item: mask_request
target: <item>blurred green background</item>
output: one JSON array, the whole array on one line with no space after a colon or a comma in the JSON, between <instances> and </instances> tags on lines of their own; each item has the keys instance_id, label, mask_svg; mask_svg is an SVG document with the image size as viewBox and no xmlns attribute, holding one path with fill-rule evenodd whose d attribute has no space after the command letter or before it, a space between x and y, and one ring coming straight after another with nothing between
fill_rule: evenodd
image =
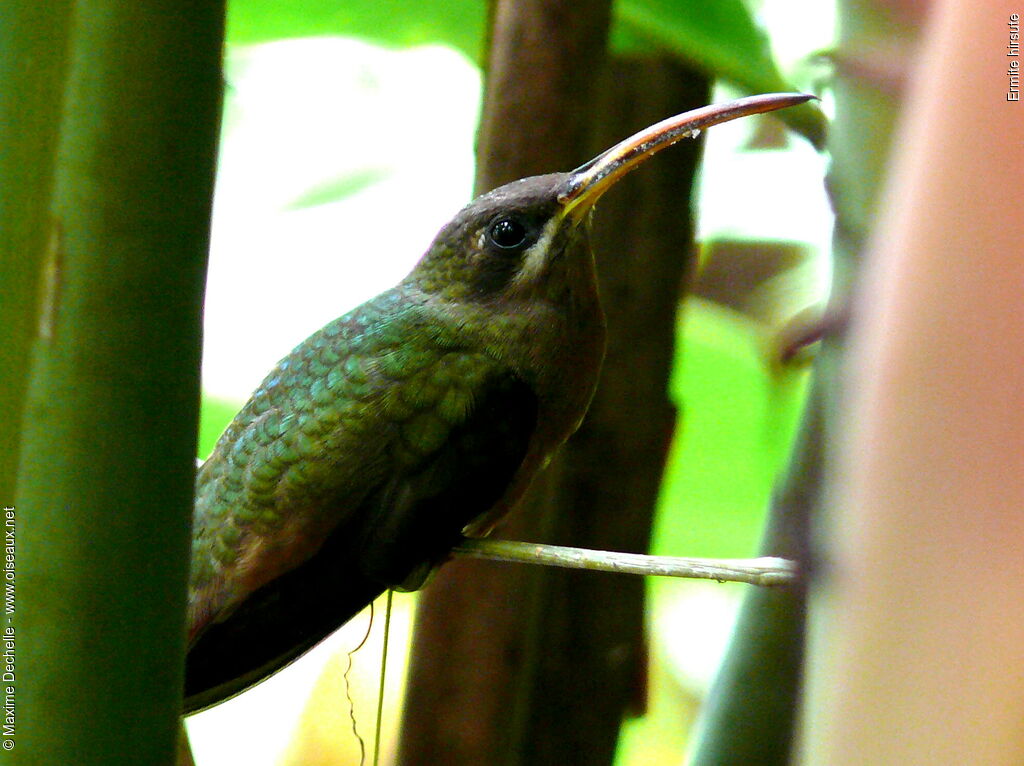
<instances>
[{"instance_id":1,"label":"blurred green background","mask_svg":"<svg viewBox=\"0 0 1024 766\"><path fill-rule=\"evenodd\" d=\"M480 63L486 11L483 1L289 2L282 0L239 0L229 4L226 98L206 311L200 456L208 454L222 430L273 364L315 329L402 278L439 228L471 196L474 136L481 95ZM746 120L710 131L700 183L699 231L706 275L681 309L672 394L682 414L663 483L653 553L740 558L755 554L767 498L788 453L807 383L804 367L774 364L776 337L792 316L822 301L829 275L828 248L832 220L823 189L824 159L803 138L768 134ZM739 2L682 3L671 0L624 0L616 5L615 46L666 48L720 75L716 100L734 95L736 86L758 91L817 88L812 53L831 44L833 19L831 3L762 2L751 10ZM197 762L267 764L359 763L340 675L366 624L357 620L293 667L244 696L189 720ZM649 714L626 725L620 745L619 764L682 763L687 733L726 642L741 587L651 579L651 704ZM377 664L372 648L356 655L352 683L361 734L372 733ZM398 725L401 675L412 598L401 598L397 607L385 727ZM714 259L759 258L775 263L755 280L723 281Z\"/></svg>"}]
</instances>

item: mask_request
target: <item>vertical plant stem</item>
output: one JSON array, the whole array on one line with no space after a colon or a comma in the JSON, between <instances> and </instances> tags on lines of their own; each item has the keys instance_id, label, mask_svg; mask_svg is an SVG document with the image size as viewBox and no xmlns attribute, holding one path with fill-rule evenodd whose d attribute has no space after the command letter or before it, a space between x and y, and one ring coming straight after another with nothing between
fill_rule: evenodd
<instances>
[{"instance_id":1,"label":"vertical plant stem","mask_svg":"<svg viewBox=\"0 0 1024 766\"><path fill-rule=\"evenodd\" d=\"M21 456L16 508L18 529L17 610L18 711L16 763L49 764L174 763L181 705L185 592L198 407L201 310L220 105L224 5L204 0L151 0L145 3L92 0L77 4L60 141L45 292L40 305Z\"/></svg>"},{"instance_id":2,"label":"vertical plant stem","mask_svg":"<svg viewBox=\"0 0 1024 766\"><path fill-rule=\"evenodd\" d=\"M73 3L69 0L41 3L36 0L6 0L0 21L0 285L0 319L3 329L0 345L0 411L3 415L4 448L0 452L0 499L7 505L13 500L25 394L29 376L29 363L44 252L49 230L49 210L66 67Z\"/></svg>"}]
</instances>

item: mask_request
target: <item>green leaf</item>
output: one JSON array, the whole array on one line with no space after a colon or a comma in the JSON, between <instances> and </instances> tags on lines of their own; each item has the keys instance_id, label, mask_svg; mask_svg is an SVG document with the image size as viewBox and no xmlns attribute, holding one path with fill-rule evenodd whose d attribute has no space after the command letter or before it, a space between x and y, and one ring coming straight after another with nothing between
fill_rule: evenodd
<instances>
[{"instance_id":1,"label":"green leaf","mask_svg":"<svg viewBox=\"0 0 1024 766\"><path fill-rule=\"evenodd\" d=\"M767 35L755 22L747 6L740 0L619 0L615 6L615 25L612 32L612 44L618 49L636 52L640 39L646 39L655 48L663 48L716 77L752 94L796 90L782 76L774 60ZM778 116L820 149L824 144L826 120L819 108L812 103L781 111Z\"/></svg>"},{"instance_id":2,"label":"green leaf","mask_svg":"<svg viewBox=\"0 0 1024 766\"><path fill-rule=\"evenodd\" d=\"M361 191L387 177L392 172L388 169L376 167L370 167L357 170L315 185L287 204L284 209L291 210L297 210L340 201Z\"/></svg>"},{"instance_id":3,"label":"green leaf","mask_svg":"<svg viewBox=\"0 0 1024 766\"><path fill-rule=\"evenodd\" d=\"M805 369L772 371L765 360L763 332L757 323L709 301L694 298L687 301L671 386L672 395L682 414L666 468L652 553L721 557L747 556L755 554L772 489L790 451L806 390L808 375Z\"/></svg>"},{"instance_id":4,"label":"green leaf","mask_svg":"<svg viewBox=\"0 0 1024 766\"><path fill-rule=\"evenodd\" d=\"M288 38L329 35L353 36L385 46L397 47L441 43L458 50L477 63L482 61L488 8L483 0L310 0L300 3L289 0L236 0L228 5L228 41L233 44L250 44ZM632 53L664 49L751 94L795 90L782 76L775 63L767 37L742 0L619 0L615 5L615 21L611 35L614 50ZM782 118L819 148L824 144L825 119L819 108L811 103L780 112Z\"/></svg>"},{"instance_id":5,"label":"green leaf","mask_svg":"<svg viewBox=\"0 0 1024 766\"><path fill-rule=\"evenodd\" d=\"M248 44L288 38L328 35L354 36L386 46L407 46L427 44L444 44L461 51L474 62L481 59L487 11L484 0L318 0L238 0L229 4L227 41L234 44Z\"/></svg>"},{"instance_id":6,"label":"green leaf","mask_svg":"<svg viewBox=\"0 0 1024 766\"><path fill-rule=\"evenodd\" d=\"M221 399L204 394L201 401L198 444L197 450L198 456L204 459L212 452L220 436L241 408L239 403Z\"/></svg>"}]
</instances>

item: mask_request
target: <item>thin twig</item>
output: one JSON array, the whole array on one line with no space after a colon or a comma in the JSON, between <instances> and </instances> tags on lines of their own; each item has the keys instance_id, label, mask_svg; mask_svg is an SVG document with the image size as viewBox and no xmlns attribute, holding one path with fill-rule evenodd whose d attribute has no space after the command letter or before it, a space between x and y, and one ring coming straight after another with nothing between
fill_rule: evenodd
<instances>
[{"instance_id":1,"label":"thin twig","mask_svg":"<svg viewBox=\"0 0 1024 766\"><path fill-rule=\"evenodd\" d=\"M386 671L390 629L393 606L393 590L389 588L386 593L386 603L380 679L374 742L373 766L379 766L380 761L382 724L384 703Z\"/></svg>"},{"instance_id":2,"label":"thin twig","mask_svg":"<svg viewBox=\"0 0 1024 766\"><path fill-rule=\"evenodd\" d=\"M453 550L456 555L510 562L535 564L567 568L647 575L708 579L724 582L740 582L762 586L776 586L793 584L797 578L798 568L796 562L774 557L764 557L748 559L718 559L674 557L604 551L512 541L479 539L466 539Z\"/></svg>"}]
</instances>

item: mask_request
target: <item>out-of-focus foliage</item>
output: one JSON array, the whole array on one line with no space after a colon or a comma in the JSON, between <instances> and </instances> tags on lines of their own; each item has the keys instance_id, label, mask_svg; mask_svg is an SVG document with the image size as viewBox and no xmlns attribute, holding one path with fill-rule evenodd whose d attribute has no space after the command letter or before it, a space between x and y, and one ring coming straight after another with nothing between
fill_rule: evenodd
<instances>
[{"instance_id":1,"label":"out-of-focus foliage","mask_svg":"<svg viewBox=\"0 0 1024 766\"><path fill-rule=\"evenodd\" d=\"M461 51L475 62L481 58L486 18L486 3L482 0L348 0L341 2L334 0L238 0L229 4L227 35L229 44L250 44L287 38L323 35L340 35L356 37L382 45L405 46L435 43L447 45Z\"/></svg>"},{"instance_id":2,"label":"out-of-focus foliage","mask_svg":"<svg viewBox=\"0 0 1024 766\"><path fill-rule=\"evenodd\" d=\"M743 0L620 0L615 4L616 22L612 31L613 46L631 50L665 50L746 92L759 93L795 90L793 86L784 79L775 62L767 34L756 23ZM780 117L818 147L824 140L824 117L816 105L808 104L779 113Z\"/></svg>"},{"instance_id":3,"label":"out-of-focus foliage","mask_svg":"<svg viewBox=\"0 0 1024 766\"><path fill-rule=\"evenodd\" d=\"M241 403L231 402L215 397L204 395L201 404L199 434L197 451L199 456L204 459L212 452L218 439L232 419L241 407Z\"/></svg>"},{"instance_id":4,"label":"out-of-focus foliage","mask_svg":"<svg viewBox=\"0 0 1024 766\"><path fill-rule=\"evenodd\" d=\"M368 167L330 180L312 187L286 206L290 210L300 209L339 201L359 192L381 180L390 173L386 168Z\"/></svg>"},{"instance_id":5,"label":"out-of-focus foliage","mask_svg":"<svg viewBox=\"0 0 1024 766\"><path fill-rule=\"evenodd\" d=\"M485 0L352 0L342 3L326 0L295 3L288 0L239 0L229 4L228 37L230 43L246 44L292 37L343 35L357 37L383 45L402 46L437 43L453 47L479 63L483 55L486 14ZM620 0L615 5L611 39L614 49L633 52L667 51L746 92L757 93L794 90L778 70L768 38L742 0ZM818 147L824 140L824 116L814 104L808 104L782 112L779 116Z\"/></svg>"},{"instance_id":6,"label":"out-of-focus foliage","mask_svg":"<svg viewBox=\"0 0 1024 766\"><path fill-rule=\"evenodd\" d=\"M654 543L656 553L693 556L738 557L754 555L766 501L777 474L789 454L808 378L804 370L776 370L766 361L769 345L761 324L730 310L704 300L691 300L686 305L672 382L672 396L681 410L681 425L669 457L661 499L662 511Z\"/></svg>"},{"instance_id":7,"label":"out-of-focus foliage","mask_svg":"<svg viewBox=\"0 0 1024 766\"><path fill-rule=\"evenodd\" d=\"M777 473L788 456L809 379L806 369L776 369L765 361L770 346L762 323L704 299L690 298L681 318L671 391L681 416L665 472L651 553L666 555L744 557L756 554L767 503ZM651 641L650 690L646 716L625 722L615 766L682 762L689 729L696 717L707 678L726 642L730 614L744 591L742 587L648 577Z\"/></svg>"}]
</instances>

